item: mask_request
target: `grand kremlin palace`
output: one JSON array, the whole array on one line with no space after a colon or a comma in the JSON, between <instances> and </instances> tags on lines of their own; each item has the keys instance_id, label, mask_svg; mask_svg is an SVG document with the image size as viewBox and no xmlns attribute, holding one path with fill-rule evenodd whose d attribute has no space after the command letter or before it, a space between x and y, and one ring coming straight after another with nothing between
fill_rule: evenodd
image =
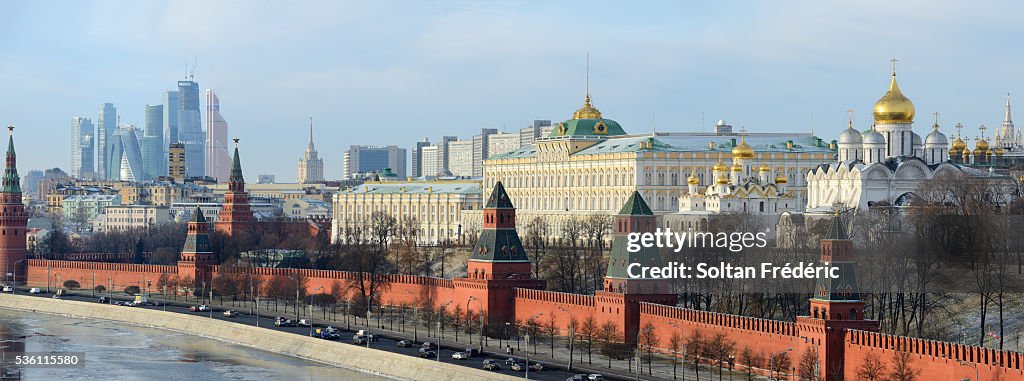
<instances>
[{"instance_id":1,"label":"grand kremlin palace","mask_svg":"<svg viewBox=\"0 0 1024 381\"><path fill-rule=\"evenodd\" d=\"M806 200L806 173L823 163L835 161L835 143L824 141L810 133L759 133L737 134L725 121L719 121L712 132L654 133L630 134L615 120L604 118L601 112L592 105L588 94L582 107L575 111L571 119L557 124L549 136L509 153L493 156L484 162L484 187L489 190L500 180L512 199L516 199L521 221L528 221L536 216L544 216L552 225L552 233L557 235L562 222L570 218L595 214L613 215L636 189L647 200L655 213L661 215L679 212L679 198L687 192L688 179L694 178L701 188L716 185L715 169L728 166L733 178L755 179L761 167L767 166L779 183L789 183L785 190L796 199L793 209L802 209ZM748 207L744 203L739 210Z\"/></svg>"}]
</instances>

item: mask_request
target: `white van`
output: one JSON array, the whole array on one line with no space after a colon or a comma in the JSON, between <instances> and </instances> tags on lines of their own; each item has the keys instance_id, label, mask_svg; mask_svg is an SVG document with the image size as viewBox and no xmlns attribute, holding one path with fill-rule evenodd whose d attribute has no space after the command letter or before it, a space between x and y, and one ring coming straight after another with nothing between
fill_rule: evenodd
<instances>
[{"instance_id":1,"label":"white van","mask_svg":"<svg viewBox=\"0 0 1024 381\"><path fill-rule=\"evenodd\" d=\"M29 292L31 294L40 294L41 292L40 288L36 287L32 288L31 288Z\"/></svg>"}]
</instances>

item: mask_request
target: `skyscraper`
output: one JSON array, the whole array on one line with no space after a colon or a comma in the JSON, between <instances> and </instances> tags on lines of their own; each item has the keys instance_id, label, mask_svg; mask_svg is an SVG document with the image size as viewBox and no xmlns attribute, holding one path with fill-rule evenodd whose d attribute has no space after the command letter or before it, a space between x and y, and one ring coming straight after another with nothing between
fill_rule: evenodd
<instances>
[{"instance_id":1,"label":"skyscraper","mask_svg":"<svg viewBox=\"0 0 1024 381\"><path fill-rule=\"evenodd\" d=\"M178 81L178 106L177 111L178 135L179 141L185 145L186 157L186 177L205 176L205 143L206 137L202 129L200 110L199 85L191 79Z\"/></svg>"},{"instance_id":2,"label":"skyscraper","mask_svg":"<svg viewBox=\"0 0 1024 381\"><path fill-rule=\"evenodd\" d=\"M111 173L109 163L111 159L108 153L111 149L112 140L110 138L115 132L117 128L117 112L112 103L105 103L101 108L99 112L98 122L96 126L97 130L96 135L96 167L97 177L101 179L109 179L117 177L117 172ZM119 156L112 160L120 160Z\"/></svg>"},{"instance_id":3,"label":"skyscraper","mask_svg":"<svg viewBox=\"0 0 1024 381\"><path fill-rule=\"evenodd\" d=\"M393 145L384 147L366 146L360 146L354 145L344 152L343 163L345 178L350 179L356 178L357 173L377 172L387 168L391 168L392 172L396 174L398 178L406 178L406 150Z\"/></svg>"},{"instance_id":4,"label":"skyscraper","mask_svg":"<svg viewBox=\"0 0 1024 381\"><path fill-rule=\"evenodd\" d=\"M164 95L163 114L164 138L164 145L166 148L170 144L176 143L179 141L178 130L178 121L179 95L178 91L166 91Z\"/></svg>"},{"instance_id":5,"label":"skyscraper","mask_svg":"<svg viewBox=\"0 0 1024 381\"><path fill-rule=\"evenodd\" d=\"M227 182L231 163L228 153L228 125L220 113L219 97L212 90L208 89L205 91L206 99L206 114L205 175L216 178L220 182Z\"/></svg>"},{"instance_id":6,"label":"skyscraper","mask_svg":"<svg viewBox=\"0 0 1024 381\"><path fill-rule=\"evenodd\" d=\"M95 143L94 138L95 132L94 127L90 119L86 118L74 117L72 120L72 149L71 172L72 177L81 179L94 177L94 160Z\"/></svg>"},{"instance_id":7,"label":"skyscraper","mask_svg":"<svg viewBox=\"0 0 1024 381\"><path fill-rule=\"evenodd\" d=\"M490 156L488 152L490 136L498 133L497 129L493 129L483 128L480 134L473 136L473 163L473 176L483 176L483 161Z\"/></svg>"},{"instance_id":8,"label":"skyscraper","mask_svg":"<svg viewBox=\"0 0 1024 381\"><path fill-rule=\"evenodd\" d=\"M131 181L142 181L144 177L143 162L141 149L135 127L131 125L121 124L114 136L119 139L119 144L113 144L120 149L119 154L115 153L112 154L110 163L117 163L117 176L112 178L112 180Z\"/></svg>"},{"instance_id":9,"label":"skyscraper","mask_svg":"<svg viewBox=\"0 0 1024 381\"><path fill-rule=\"evenodd\" d=\"M324 172L322 159L318 157L318 153L315 149L313 141L312 124L312 118L310 118L309 135L309 141L302 157L298 163L298 174L297 181L304 184L309 183L319 183L324 182Z\"/></svg>"},{"instance_id":10,"label":"skyscraper","mask_svg":"<svg viewBox=\"0 0 1024 381\"><path fill-rule=\"evenodd\" d=\"M105 166L102 168L104 175L103 180L118 180L120 177L121 162L124 150L123 143L121 137L121 128L115 128L106 138L106 145L102 155L104 159ZM104 128L101 125L100 129Z\"/></svg>"},{"instance_id":11,"label":"skyscraper","mask_svg":"<svg viewBox=\"0 0 1024 381\"><path fill-rule=\"evenodd\" d=\"M422 165L422 149L425 147L430 146L429 138L424 138L423 141L419 141L415 143L412 154L412 166L411 177L419 177L424 175Z\"/></svg>"},{"instance_id":12,"label":"skyscraper","mask_svg":"<svg viewBox=\"0 0 1024 381\"><path fill-rule=\"evenodd\" d=\"M146 105L144 114L145 126L144 136L142 138L142 144L143 180L153 179L166 174L165 165L166 164L164 152L164 130L163 126L164 116L164 105Z\"/></svg>"}]
</instances>

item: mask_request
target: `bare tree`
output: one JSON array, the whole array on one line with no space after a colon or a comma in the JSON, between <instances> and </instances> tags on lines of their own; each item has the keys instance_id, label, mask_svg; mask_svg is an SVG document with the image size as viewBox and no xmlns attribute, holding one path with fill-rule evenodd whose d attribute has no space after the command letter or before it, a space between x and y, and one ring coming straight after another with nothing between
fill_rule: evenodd
<instances>
[{"instance_id":1,"label":"bare tree","mask_svg":"<svg viewBox=\"0 0 1024 381\"><path fill-rule=\"evenodd\" d=\"M749 347L744 347L741 353L740 360L744 365L747 375L747 381L753 381L754 368L759 368L763 366L763 356Z\"/></svg>"},{"instance_id":2,"label":"bare tree","mask_svg":"<svg viewBox=\"0 0 1024 381\"><path fill-rule=\"evenodd\" d=\"M536 216L529 220L526 226L526 232L525 237L526 245L525 249L530 251L530 257L533 261L534 278L541 279L540 270L546 265L546 261L548 248L547 242L550 235L550 225L544 217Z\"/></svg>"},{"instance_id":3,"label":"bare tree","mask_svg":"<svg viewBox=\"0 0 1024 381\"><path fill-rule=\"evenodd\" d=\"M813 348L810 348L803 353L798 364L798 373L801 380L815 381L819 381L819 360L817 350Z\"/></svg>"},{"instance_id":4,"label":"bare tree","mask_svg":"<svg viewBox=\"0 0 1024 381\"><path fill-rule=\"evenodd\" d=\"M607 368L611 368L611 361L615 351L614 350L615 339L618 334L618 327L614 322L608 321L601 325L597 333L597 338L600 342L601 352L605 354L608 362Z\"/></svg>"},{"instance_id":5,"label":"bare tree","mask_svg":"<svg viewBox=\"0 0 1024 381\"><path fill-rule=\"evenodd\" d=\"M653 347L659 342L659 338L655 329L652 323L649 322L641 327L641 331L638 337L638 343L643 351L646 355L646 361L648 365L648 375L652 374ZM642 364L638 363L637 365L638 369L642 369Z\"/></svg>"},{"instance_id":6,"label":"bare tree","mask_svg":"<svg viewBox=\"0 0 1024 381\"><path fill-rule=\"evenodd\" d=\"M911 353L904 351L900 351L893 354L893 366L888 378L889 381L916 381L922 370L913 368L912 365L913 359Z\"/></svg>"},{"instance_id":7,"label":"bare tree","mask_svg":"<svg viewBox=\"0 0 1024 381\"><path fill-rule=\"evenodd\" d=\"M886 371L885 362L872 352L869 352L866 356L864 362L857 370L857 377L866 381L881 381Z\"/></svg>"}]
</instances>

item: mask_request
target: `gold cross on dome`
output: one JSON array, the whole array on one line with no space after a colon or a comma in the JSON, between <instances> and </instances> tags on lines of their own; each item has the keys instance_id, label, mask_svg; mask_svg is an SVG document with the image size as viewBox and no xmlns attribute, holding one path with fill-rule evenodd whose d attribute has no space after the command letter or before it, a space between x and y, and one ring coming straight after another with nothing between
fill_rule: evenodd
<instances>
[{"instance_id":1,"label":"gold cross on dome","mask_svg":"<svg viewBox=\"0 0 1024 381\"><path fill-rule=\"evenodd\" d=\"M892 71L894 77L896 73L896 64L898 61L897 59L893 58L892 60L891 58L892 66Z\"/></svg>"}]
</instances>

